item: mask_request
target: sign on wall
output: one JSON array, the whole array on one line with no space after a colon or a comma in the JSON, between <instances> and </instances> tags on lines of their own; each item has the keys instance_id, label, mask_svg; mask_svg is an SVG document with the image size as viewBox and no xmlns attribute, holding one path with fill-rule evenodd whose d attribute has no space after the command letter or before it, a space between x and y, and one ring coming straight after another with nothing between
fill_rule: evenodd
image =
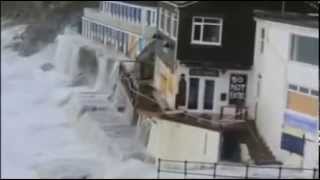
<instances>
[{"instance_id":1,"label":"sign on wall","mask_svg":"<svg viewBox=\"0 0 320 180\"><path fill-rule=\"evenodd\" d=\"M189 74L192 76L204 76L215 77L219 77L219 70L211 68L190 68L190 70Z\"/></svg>"},{"instance_id":2,"label":"sign on wall","mask_svg":"<svg viewBox=\"0 0 320 180\"><path fill-rule=\"evenodd\" d=\"M304 150L305 140L302 138L296 137L292 135L286 133L282 133L281 142L281 149L303 156L304 154Z\"/></svg>"},{"instance_id":3,"label":"sign on wall","mask_svg":"<svg viewBox=\"0 0 320 180\"><path fill-rule=\"evenodd\" d=\"M229 97L229 104L234 105L235 105L239 103L243 104L245 103L247 84L247 75L243 74L231 74L230 79Z\"/></svg>"}]
</instances>

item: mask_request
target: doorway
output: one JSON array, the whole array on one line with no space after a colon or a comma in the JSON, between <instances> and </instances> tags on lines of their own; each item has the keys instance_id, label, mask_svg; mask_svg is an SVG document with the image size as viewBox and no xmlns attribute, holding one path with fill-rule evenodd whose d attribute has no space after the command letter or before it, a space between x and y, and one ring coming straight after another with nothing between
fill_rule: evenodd
<instances>
[{"instance_id":1,"label":"doorway","mask_svg":"<svg viewBox=\"0 0 320 180\"><path fill-rule=\"evenodd\" d=\"M236 133L228 132L224 132L223 134L223 138L221 150L221 159L222 161L235 162L241 162L241 152L239 139L237 134Z\"/></svg>"},{"instance_id":2,"label":"doorway","mask_svg":"<svg viewBox=\"0 0 320 180\"><path fill-rule=\"evenodd\" d=\"M191 77L189 80L189 93L187 99L187 107L189 110L196 111L213 111L214 107L214 99L215 87L215 83L214 79L207 78Z\"/></svg>"}]
</instances>

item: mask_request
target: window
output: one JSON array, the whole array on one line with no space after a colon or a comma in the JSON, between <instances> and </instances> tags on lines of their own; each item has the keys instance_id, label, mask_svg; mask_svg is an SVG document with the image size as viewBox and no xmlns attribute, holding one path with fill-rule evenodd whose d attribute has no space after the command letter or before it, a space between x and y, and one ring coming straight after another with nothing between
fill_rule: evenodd
<instances>
[{"instance_id":1,"label":"window","mask_svg":"<svg viewBox=\"0 0 320 180\"><path fill-rule=\"evenodd\" d=\"M154 12L152 12L152 24L156 24L156 18L155 20L156 16L156 13Z\"/></svg>"},{"instance_id":2,"label":"window","mask_svg":"<svg viewBox=\"0 0 320 180\"><path fill-rule=\"evenodd\" d=\"M149 10L145 11L147 12L146 18L146 22L149 27L151 24L151 11Z\"/></svg>"},{"instance_id":3,"label":"window","mask_svg":"<svg viewBox=\"0 0 320 180\"><path fill-rule=\"evenodd\" d=\"M204 100L203 98L204 104L204 109L207 110L211 110L213 109L213 105L214 91L214 81L210 80L206 80L205 83L205 87Z\"/></svg>"},{"instance_id":4,"label":"window","mask_svg":"<svg viewBox=\"0 0 320 180\"><path fill-rule=\"evenodd\" d=\"M133 8L133 14L134 22L137 22L137 19L138 13L136 8Z\"/></svg>"},{"instance_id":5,"label":"window","mask_svg":"<svg viewBox=\"0 0 320 180\"><path fill-rule=\"evenodd\" d=\"M317 38L303 36L294 34L294 35L291 36L291 60L304 63L318 66L319 64L319 43Z\"/></svg>"},{"instance_id":6,"label":"window","mask_svg":"<svg viewBox=\"0 0 320 180\"><path fill-rule=\"evenodd\" d=\"M114 4L112 3L110 3L110 9L111 11L110 12L113 17L114 14Z\"/></svg>"},{"instance_id":7,"label":"window","mask_svg":"<svg viewBox=\"0 0 320 180\"><path fill-rule=\"evenodd\" d=\"M172 30L172 36L175 40L177 38L178 28L178 19L177 14L172 14L172 23L173 21L172 25L173 23L172 27L173 25Z\"/></svg>"},{"instance_id":8,"label":"window","mask_svg":"<svg viewBox=\"0 0 320 180\"><path fill-rule=\"evenodd\" d=\"M223 20L220 18L214 18L198 17L194 17L193 19L192 32L192 44L212 45L221 45L222 37L222 32Z\"/></svg>"},{"instance_id":9,"label":"window","mask_svg":"<svg viewBox=\"0 0 320 180\"><path fill-rule=\"evenodd\" d=\"M165 13L164 9L161 8L160 11L160 18L161 16L160 21L160 30L162 30L163 32L165 25Z\"/></svg>"},{"instance_id":10,"label":"window","mask_svg":"<svg viewBox=\"0 0 320 180\"><path fill-rule=\"evenodd\" d=\"M170 37L171 31L171 17L169 12L167 10L165 14L166 20L166 31L167 35L169 35Z\"/></svg>"},{"instance_id":11,"label":"window","mask_svg":"<svg viewBox=\"0 0 320 180\"><path fill-rule=\"evenodd\" d=\"M315 90L312 90L311 93L311 95L318 97L319 95L319 91Z\"/></svg>"},{"instance_id":12,"label":"window","mask_svg":"<svg viewBox=\"0 0 320 180\"><path fill-rule=\"evenodd\" d=\"M176 13L172 13L162 8L160 8L160 24L159 29L165 34L170 37L174 39L176 39L178 32L178 17Z\"/></svg>"},{"instance_id":13,"label":"window","mask_svg":"<svg viewBox=\"0 0 320 180\"><path fill-rule=\"evenodd\" d=\"M298 90L298 86L297 85L289 84L289 89L292 90L297 91Z\"/></svg>"},{"instance_id":14,"label":"window","mask_svg":"<svg viewBox=\"0 0 320 180\"><path fill-rule=\"evenodd\" d=\"M199 88L199 79L197 78L191 78L190 81L189 95L188 108L191 109L196 109L198 108L198 104Z\"/></svg>"},{"instance_id":15,"label":"window","mask_svg":"<svg viewBox=\"0 0 320 180\"><path fill-rule=\"evenodd\" d=\"M138 9L138 22L141 23L142 17L142 10L140 9Z\"/></svg>"},{"instance_id":16,"label":"window","mask_svg":"<svg viewBox=\"0 0 320 180\"><path fill-rule=\"evenodd\" d=\"M302 93L307 94L309 94L309 89L304 87L300 87L299 91Z\"/></svg>"}]
</instances>

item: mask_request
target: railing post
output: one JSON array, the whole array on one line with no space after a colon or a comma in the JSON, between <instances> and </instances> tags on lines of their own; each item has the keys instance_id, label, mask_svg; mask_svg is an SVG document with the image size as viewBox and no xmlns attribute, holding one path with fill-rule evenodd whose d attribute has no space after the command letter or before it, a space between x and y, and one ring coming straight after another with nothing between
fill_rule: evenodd
<instances>
[{"instance_id":1,"label":"railing post","mask_svg":"<svg viewBox=\"0 0 320 180\"><path fill-rule=\"evenodd\" d=\"M161 160L159 157L158 162L157 175L157 179L160 179L160 175L161 165Z\"/></svg>"},{"instance_id":2,"label":"railing post","mask_svg":"<svg viewBox=\"0 0 320 180\"><path fill-rule=\"evenodd\" d=\"M278 180L279 179L281 179L282 167L280 165L279 170Z\"/></svg>"},{"instance_id":3,"label":"railing post","mask_svg":"<svg viewBox=\"0 0 320 180\"><path fill-rule=\"evenodd\" d=\"M316 177L317 169L315 167L313 170L313 179L318 179Z\"/></svg>"},{"instance_id":4,"label":"railing post","mask_svg":"<svg viewBox=\"0 0 320 180\"><path fill-rule=\"evenodd\" d=\"M220 115L219 119L222 120L223 118L224 107L220 107Z\"/></svg>"},{"instance_id":5,"label":"railing post","mask_svg":"<svg viewBox=\"0 0 320 180\"><path fill-rule=\"evenodd\" d=\"M214 163L214 168L213 177L215 180L216 176L216 173L217 163Z\"/></svg>"},{"instance_id":6,"label":"railing post","mask_svg":"<svg viewBox=\"0 0 320 180\"><path fill-rule=\"evenodd\" d=\"M245 175L245 179L248 179L249 168L249 164L247 164L246 167Z\"/></svg>"},{"instance_id":7,"label":"railing post","mask_svg":"<svg viewBox=\"0 0 320 180\"><path fill-rule=\"evenodd\" d=\"M184 179L186 179L187 175L187 161L184 161Z\"/></svg>"}]
</instances>

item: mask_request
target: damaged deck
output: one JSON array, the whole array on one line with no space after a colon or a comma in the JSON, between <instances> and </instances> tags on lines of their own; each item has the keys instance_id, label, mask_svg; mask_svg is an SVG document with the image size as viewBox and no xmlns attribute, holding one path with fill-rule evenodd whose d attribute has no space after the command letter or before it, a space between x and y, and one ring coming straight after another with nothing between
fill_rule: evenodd
<instances>
[{"instance_id":1,"label":"damaged deck","mask_svg":"<svg viewBox=\"0 0 320 180\"><path fill-rule=\"evenodd\" d=\"M246 120L236 120L234 115L226 115L220 120L220 114L210 113L191 113L184 111L179 110L177 111L167 111L162 108L157 102L155 98L153 93L154 91L152 87L148 86L144 86L141 88L141 92L153 100L148 99L139 96L137 99L137 103L136 107L138 112L149 117L157 118L162 120L175 122L210 130L223 132L226 131L239 131L247 129Z\"/></svg>"}]
</instances>

